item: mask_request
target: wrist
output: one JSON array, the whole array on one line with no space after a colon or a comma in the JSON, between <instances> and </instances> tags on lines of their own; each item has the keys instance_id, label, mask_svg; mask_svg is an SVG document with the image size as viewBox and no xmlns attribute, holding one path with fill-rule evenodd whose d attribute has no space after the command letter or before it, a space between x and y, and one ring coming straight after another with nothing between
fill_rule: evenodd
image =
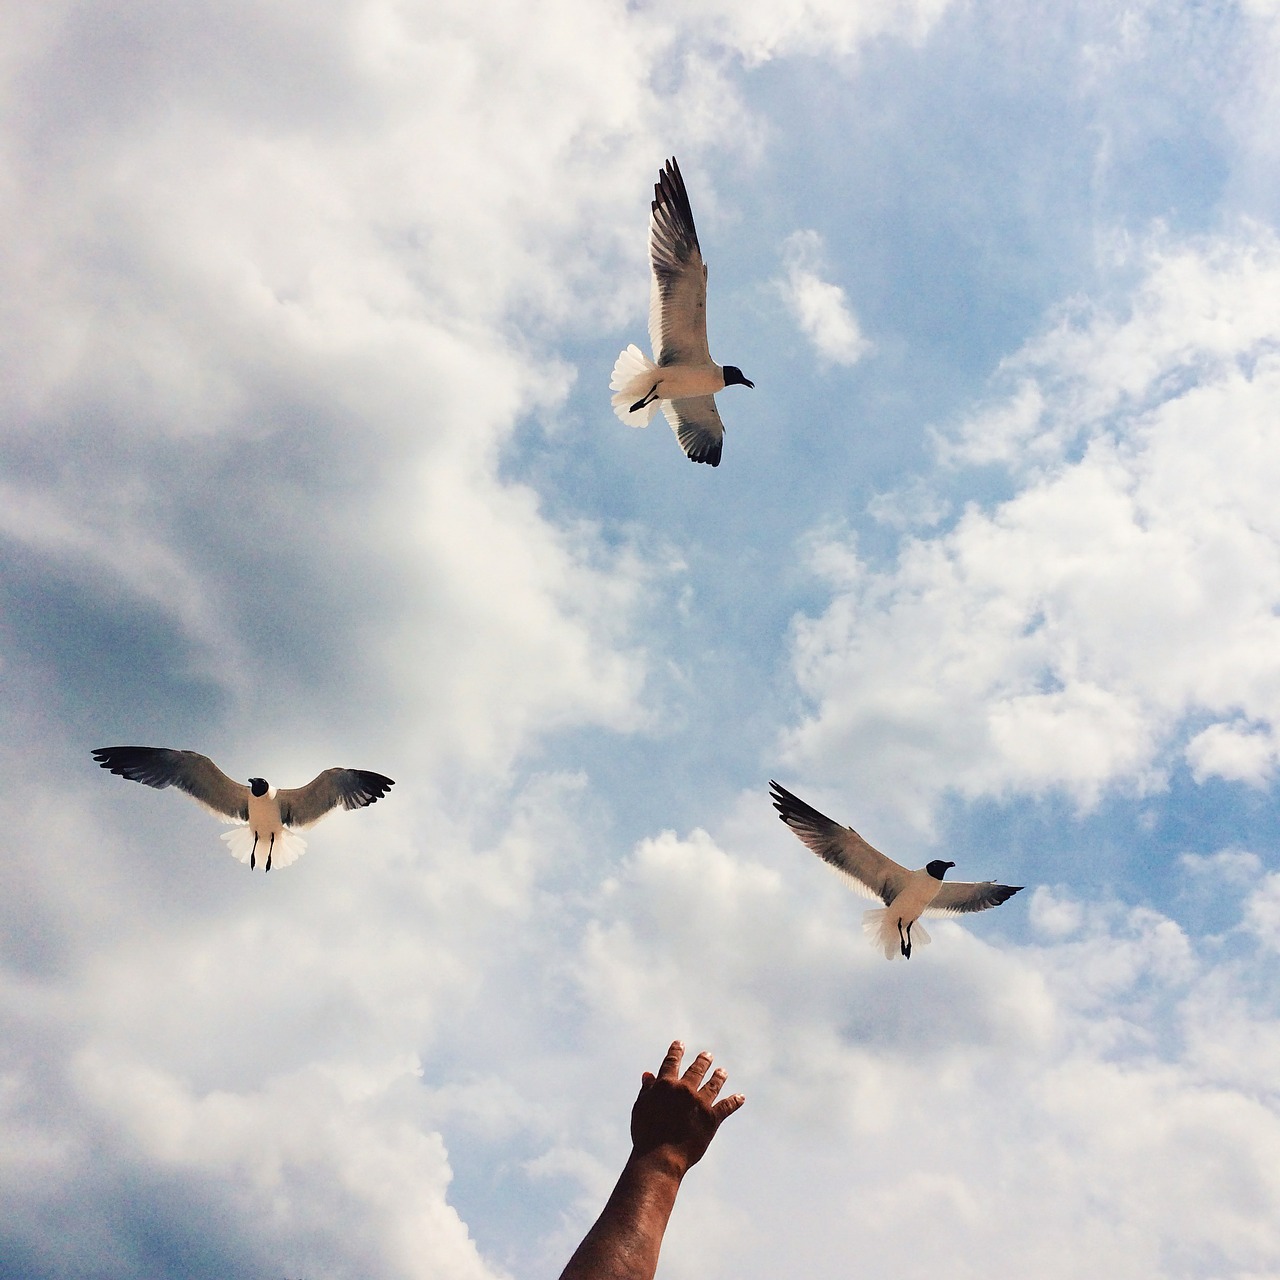
<instances>
[{"instance_id":1,"label":"wrist","mask_svg":"<svg viewBox=\"0 0 1280 1280\"><path fill-rule=\"evenodd\" d=\"M678 1184L692 1163L686 1153L679 1147L673 1144L662 1143L641 1151L633 1150L627 1162L636 1172L641 1172L654 1177L669 1179Z\"/></svg>"}]
</instances>

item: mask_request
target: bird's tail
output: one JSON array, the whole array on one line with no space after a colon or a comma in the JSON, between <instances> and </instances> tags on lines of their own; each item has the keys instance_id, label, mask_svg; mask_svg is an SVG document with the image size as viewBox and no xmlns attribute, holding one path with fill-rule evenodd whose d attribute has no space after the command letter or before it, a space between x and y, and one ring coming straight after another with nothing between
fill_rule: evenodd
<instances>
[{"instance_id":1,"label":"bird's tail","mask_svg":"<svg viewBox=\"0 0 1280 1280\"><path fill-rule=\"evenodd\" d=\"M631 412L631 406L646 397L656 381L657 365L632 344L620 353L612 372L610 387L616 393L611 397L615 414L626 424L635 427L647 426L660 405L655 399L641 409Z\"/></svg>"},{"instance_id":2,"label":"bird's tail","mask_svg":"<svg viewBox=\"0 0 1280 1280\"><path fill-rule=\"evenodd\" d=\"M863 915L863 930L872 946L883 951L886 959L892 960L902 953L896 915L892 914L889 908L876 908L865 911ZM928 945L932 940L918 918L911 927L910 937L913 951L916 947Z\"/></svg>"},{"instance_id":3,"label":"bird's tail","mask_svg":"<svg viewBox=\"0 0 1280 1280\"><path fill-rule=\"evenodd\" d=\"M286 827L276 834L273 846L269 837L265 840L259 838L255 851L253 830L247 825L239 825L222 834L221 838L226 844L231 855L241 862L248 864L252 854L256 867L265 867L269 855L271 869L287 866L294 862L306 851L306 840Z\"/></svg>"}]
</instances>

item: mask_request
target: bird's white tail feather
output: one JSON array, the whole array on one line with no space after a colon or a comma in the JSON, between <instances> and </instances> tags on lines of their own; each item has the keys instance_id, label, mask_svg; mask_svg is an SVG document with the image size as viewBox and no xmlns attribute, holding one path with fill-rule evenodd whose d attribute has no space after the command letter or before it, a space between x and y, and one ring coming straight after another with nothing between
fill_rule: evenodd
<instances>
[{"instance_id":1,"label":"bird's white tail feather","mask_svg":"<svg viewBox=\"0 0 1280 1280\"><path fill-rule=\"evenodd\" d=\"M863 915L863 929L870 943L883 951L886 958L892 960L902 953L897 924L897 916L890 913L889 907L866 910ZM912 949L928 945L932 940L918 918L911 927L911 937Z\"/></svg>"},{"instance_id":2,"label":"bird's white tail feather","mask_svg":"<svg viewBox=\"0 0 1280 1280\"><path fill-rule=\"evenodd\" d=\"M272 870L287 866L296 861L306 850L306 840L286 827L276 835L274 846L270 848ZM235 827L221 835L221 839L225 842L231 855L241 862L247 864L254 849L254 838L252 830L247 824ZM271 842L269 838L257 842L256 863L260 868L265 864Z\"/></svg>"},{"instance_id":3,"label":"bird's white tail feather","mask_svg":"<svg viewBox=\"0 0 1280 1280\"><path fill-rule=\"evenodd\" d=\"M656 399L633 413L630 406L647 395L656 380L654 376L659 367L632 343L619 355L613 369L610 386L614 393L612 403L615 414L626 424L635 427L646 427L660 406Z\"/></svg>"}]
</instances>

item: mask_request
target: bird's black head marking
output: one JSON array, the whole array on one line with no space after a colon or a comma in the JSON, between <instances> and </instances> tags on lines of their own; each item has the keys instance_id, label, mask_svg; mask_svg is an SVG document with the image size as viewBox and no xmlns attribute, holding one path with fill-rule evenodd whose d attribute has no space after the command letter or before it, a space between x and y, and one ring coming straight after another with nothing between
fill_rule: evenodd
<instances>
[{"instance_id":1,"label":"bird's black head marking","mask_svg":"<svg viewBox=\"0 0 1280 1280\"><path fill-rule=\"evenodd\" d=\"M261 797L266 795L270 787L264 778L250 778L248 781L252 794L256 797Z\"/></svg>"},{"instance_id":2,"label":"bird's black head marking","mask_svg":"<svg viewBox=\"0 0 1280 1280\"><path fill-rule=\"evenodd\" d=\"M934 860L928 863L925 868L929 875L938 880L942 881L947 870L953 868L956 864L950 861Z\"/></svg>"},{"instance_id":3,"label":"bird's black head marking","mask_svg":"<svg viewBox=\"0 0 1280 1280\"><path fill-rule=\"evenodd\" d=\"M754 383L747 379L739 368L735 366L723 366L723 373L725 386L736 385L743 385L749 388L754 388Z\"/></svg>"}]
</instances>

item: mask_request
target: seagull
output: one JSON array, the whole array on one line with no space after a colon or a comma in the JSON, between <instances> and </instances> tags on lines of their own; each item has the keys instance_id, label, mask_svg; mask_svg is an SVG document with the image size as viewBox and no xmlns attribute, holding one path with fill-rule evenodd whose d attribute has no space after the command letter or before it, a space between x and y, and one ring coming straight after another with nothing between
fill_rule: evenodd
<instances>
[{"instance_id":1,"label":"seagull","mask_svg":"<svg viewBox=\"0 0 1280 1280\"><path fill-rule=\"evenodd\" d=\"M717 366L710 358L706 328L706 272L683 179L674 156L660 172L651 209L649 243L652 272L649 323L653 360L632 343L619 356L611 373L612 407L624 424L645 427L660 406L687 455L693 462L720 465L724 429L713 395L730 385L754 386L735 365Z\"/></svg>"},{"instance_id":2,"label":"seagull","mask_svg":"<svg viewBox=\"0 0 1280 1280\"><path fill-rule=\"evenodd\" d=\"M209 758L193 751L133 746L97 748L91 753L98 764L112 773L158 789L176 786L218 817L246 824L222 835L233 856L255 868L258 846L264 846L266 871L292 863L305 851L306 843L294 829L310 827L339 805L351 811L375 803L394 785L393 780L374 772L338 767L325 770L304 787L278 790L261 777L248 778L248 786L230 779Z\"/></svg>"},{"instance_id":3,"label":"seagull","mask_svg":"<svg viewBox=\"0 0 1280 1280\"><path fill-rule=\"evenodd\" d=\"M909 960L914 942L922 947L931 941L919 920L920 915L952 915L983 910L1001 904L1023 888L987 882L974 883L944 882L945 873L956 865L953 861L932 860L919 870L907 870L874 848L852 829L837 824L771 780L771 798L781 818L807 847L851 880L855 889L866 896L880 899L887 905L864 913L863 928L873 946L882 948L887 959L893 960L898 952Z\"/></svg>"}]
</instances>

